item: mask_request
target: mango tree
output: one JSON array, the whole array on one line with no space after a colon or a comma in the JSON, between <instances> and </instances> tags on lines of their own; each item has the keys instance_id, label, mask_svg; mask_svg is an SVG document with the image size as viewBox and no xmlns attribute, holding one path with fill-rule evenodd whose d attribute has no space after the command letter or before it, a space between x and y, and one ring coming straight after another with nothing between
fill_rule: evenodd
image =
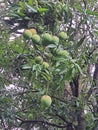
<instances>
[{"instance_id":1,"label":"mango tree","mask_svg":"<svg viewBox=\"0 0 98 130\"><path fill-rule=\"evenodd\" d=\"M34 127L39 127L39 129L51 129L82 130L91 130L97 128L97 121L98 117L97 108L97 100L95 91L98 89L95 86L93 78L91 74L91 66L97 63L97 41L98 31L97 26L98 18L98 14L96 6L97 2L92 0L86 1L68 1L60 0L62 1L47 0L24 0L26 1L19 0L21 1L11 2L12 1L5 2L7 5L9 10L7 16L10 19L4 19L5 23L10 28L5 27L1 32L0 55L1 64L0 62L1 79L0 84L0 97L1 95L0 104L0 116L2 129L3 128L11 129L16 127L20 128L31 129ZM6 89L12 85L13 85L15 89ZM14 35L14 40L10 40L10 36ZM24 29L25 30L21 33L20 29ZM18 36L16 34L22 34Z\"/></svg>"}]
</instances>

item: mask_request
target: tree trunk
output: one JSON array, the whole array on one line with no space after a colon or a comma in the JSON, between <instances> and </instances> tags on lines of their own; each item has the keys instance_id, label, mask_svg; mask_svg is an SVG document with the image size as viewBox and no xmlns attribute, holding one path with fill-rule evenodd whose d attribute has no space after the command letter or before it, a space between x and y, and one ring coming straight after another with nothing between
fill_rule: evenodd
<instances>
[{"instance_id":1,"label":"tree trunk","mask_svg":"<svg viewBox=\"0 0 98 130\"><path fill-rule=\"evenodd\" d=\"M95 69L94 73L93 78L95 84L96 90L96 115L98 115L98 63L95 64ZM98 120L96 120L95 123L95 130L97 130L98 128ZM98 62L98 59L97 60Z\"/></svg>"},{"instance_id":2,"label":"tree trunk","mask_svg":"<svg viewBox=\"0 0 98 130\"><path fill-rule=\"evenodd\" d=\"M84 112L82 112L80 111L77 118L78 126L77 125L77 130L86 130L86 124Z\"/></svg>"},{"instance_id":3,"label":"tree trunk","mask_svg":"<svg viewBox=\"0 0 98 130\"><path fill-rule=\"evenodd\" d=\"M77 122L77 126L75 130L86 130L86 124L84 112L84 107L83 106L79 109L78 110L76 100L74 106L76 110L75 115L76 120ZM74 78L72 82L70 84L72 92L72 95L76 98L78 98L80 93L81 93L82 86L81 79L81 75L78 75L78 76Z\"/></svg>"}]
</instances>

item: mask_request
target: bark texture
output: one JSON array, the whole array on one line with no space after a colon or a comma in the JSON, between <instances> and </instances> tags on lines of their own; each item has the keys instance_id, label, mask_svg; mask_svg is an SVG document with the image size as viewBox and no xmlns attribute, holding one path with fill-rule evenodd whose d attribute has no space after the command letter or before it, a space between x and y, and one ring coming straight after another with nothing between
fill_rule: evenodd
<instances>
[{"instance_id":1,"label":"bark texture","mask_svg":"<svg viewBox=\"0 0 98 130\"><path fill-rule=\"evenodd\" d=\"M76 101L74 106L76 110L75 113L75 118L77 119L77 123L76 130L86 130L86 124L84 112L84 107L82 107L78 109L77 105ZM82 88L82 83L81 82L82 78L81 80L81 75L78 75L78 76L74 78L72 82L70 83L72 94L77 100L79 96L79 93L80 95Z\"/></svg>"},{"instance_id":2,"label":"bark texture","mask_svg":"<svg viewBox=\"0 0 98 130\"><path fill-rule=\"evenodd\" d=\"M96 115L98 115L98 63L95 64L95 69L93 77L96 89ZM98 128L98 120L96 120L95 123L95 130L97 130ZM97 60L98 62L98 59Z\"/></svg>"}]
</instances>

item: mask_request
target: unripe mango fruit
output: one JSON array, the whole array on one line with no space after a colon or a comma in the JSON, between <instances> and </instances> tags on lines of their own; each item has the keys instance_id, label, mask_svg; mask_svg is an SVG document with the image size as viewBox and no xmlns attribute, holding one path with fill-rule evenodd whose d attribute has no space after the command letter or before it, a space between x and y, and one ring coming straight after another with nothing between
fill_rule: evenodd
<instances>
[{"instance_id":1,"label":"unripe mango fruit","mask_svg":"<svg viewBox=\"0 0 98 130\"><path fill-rule=\"evenodd\" d=\"M47 62L43 62L43 68L47 69L49 66L49 65Z\"/></svg>"},{"instance_id":2,"label":"unripe mango fruit","mask_svg":"<svg viewBox=\"0 0 98 130\"><path fill-rule=\"evenodd\" d=\"M44 45L48 45L52 40L52 35L48 33L44 33L42 36L43 43Z\"/></svg>"},{"instance_id":3,"label":"unripe mango fruit","mask_svg":"<svg viewBox=\"0 0 98 130\"><path fill-rule=\"evenodd\" d=\"M33 36L32 34L32 41L35 43L39 43L41 38L40 37L38 34L34 34Z\"/></svg>"},{"instance_id":4,"label":"unripe mango fruit","mask_svg":"<svg viewBox=\"0 0 98 130\"><path fill-rule=\"evenodd\" d=\"M31 31L32 35L37 34L37 33L36 29L32 28L33 29L28 29Z\"/></svg>"},{"instance_id":5,"label":"unripe mango fruit","mask_svg":"<svg viewBox=\"0 0 98 130\"><path fill-rule=\"evenodd\" d=\"M66 50L62 50L61 53L62 56L69 56L69 52Z\"/></svg>"},{"instance_id":6,"label":"unripe mango fruit","mask_svg":"<svg viewBox=\"0 0 98 130\"><path fill-rule=\"evenodd\" d=\"M35 59L36 63L41 64L43 63L43 58L41 56L37 56Z\"/></svg>"},{"instance_id":7,"label":"unripe mango fruit","mask_svg":"<svg viewBox=\"0 0 98 130\"><path fill-rule=\"evenodd\" d=\"M59 43L59 38L57 36L53 36L52 39L52 43L57 44Z\"/></svg>"},{"instance_id":8,"label":"unripe mango fruit","mask_svg":"<svg viewBox=\"0 0 98 130\"><path fill-rule=\"evenodd\" d=\"M32 32L31 31L27 29L28 30L24 30L23 34L25 38L29 39L30 38L32 37Z\"/></svg>"},{"instance_id":9,"label":"unripe mango fruit","mask_svg":"<svg viewBox=\"0 0 98 130\"><path fill-rule=\"evenodd\" d=\"M59 37L64 40L68 39L66 38L68 37L66 32L62 31L59 33Z\"/></svg>"},{"instance_id":10,"label":"unripe mango fruit","mask_svg":"<svg viewBox=\"0 0 98 130\"><path fill-rule=\"evenodd\" d=\"M51 106L52 100L50 96L49 95L45 95L41 97L41 101L42 105L46 106L47 107Z\"/></svg>"},{"instance_id":11,"label":"unripe mango fruit","mask_svg":"<svg viewBox=\"0 0 98 130\"><path fill-rule=\"evenodd\" d=\"M33 114L29 113L31 114L28 114L28 119L33 119Z\"/></svg>"}]
</instances>

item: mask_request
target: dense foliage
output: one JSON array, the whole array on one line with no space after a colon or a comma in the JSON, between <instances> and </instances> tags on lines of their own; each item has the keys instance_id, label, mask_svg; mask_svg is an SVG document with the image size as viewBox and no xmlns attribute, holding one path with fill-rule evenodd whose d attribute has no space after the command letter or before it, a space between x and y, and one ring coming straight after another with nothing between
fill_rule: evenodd
<instances>
[{"instance_id":1,"label":"dense foliage","mask_svg":"<svg viewBox=\"0 0 98 130\"><path fill-rule=\"evenodd\" d=\"M0 44L0 98L0 119L1 129L5 129L10 130L17 127L18 128L31 129L34 127L39 127L39 129L47 129L56 130L60 129L73 130L96 130L98 126L97 127L98 115L97 92L98 86L95 87L95 83L91 74L91 66L97 63L98 51L97 46L98 48L98 17L97 0L77 0L73 1L69 0L64 1L64 0L23 0L12 1L4 1L5 5L5 9L2 10L0 36L1 41ZM25 30L21 33L21 29Z\"/></svg>"}]
</instances>

